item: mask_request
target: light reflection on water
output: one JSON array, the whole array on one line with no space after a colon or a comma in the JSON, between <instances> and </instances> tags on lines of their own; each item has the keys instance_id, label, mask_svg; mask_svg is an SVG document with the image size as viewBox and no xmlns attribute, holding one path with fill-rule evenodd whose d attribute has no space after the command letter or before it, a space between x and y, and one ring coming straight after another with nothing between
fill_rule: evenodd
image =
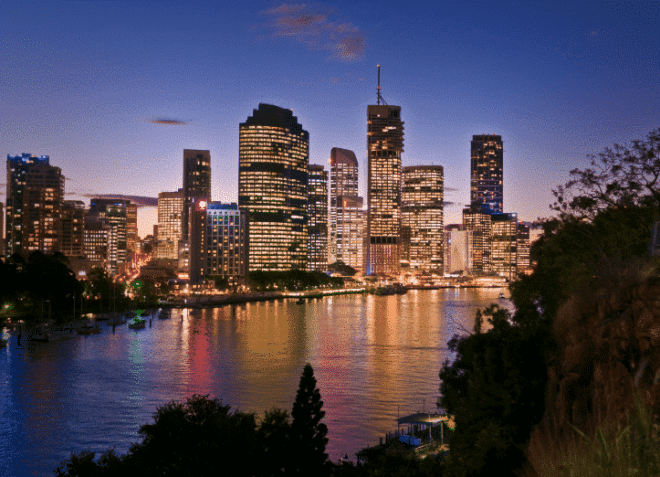
<instances>
[{"instance_id":1,"label":"light reflection on water","mask_svg":"<svg viewBox=\"0 0 660 477\"><path fill-rule=\"evenodd\" d=\"M131 443L139 440L138 427L150 421L156 408L172 400L182 401L196 393L218 397L235 409L261 414L272 406L291 409L304 363L311 362L324 403L330 440L328 450L332 460L379 442L379 438L396 427L397 412L402 415L424 409L434 411L438 394L440 366L449 357L445 346L453 334L472 329L476 310L498 300L499 289L444 289L389 296L353 295L315 299L299 306L293 299L209 309L192 314L187 310L175 310L170 320L153 320L151 326L143 330L107 327L97 336L72 336L46 344L25 342L19 348L13 335L7 348L0 350L0 475L52 475L52 470L72 452L88 449L99 452L114 446L119 454L127 451Z\"/></svg>"}]
</instances>

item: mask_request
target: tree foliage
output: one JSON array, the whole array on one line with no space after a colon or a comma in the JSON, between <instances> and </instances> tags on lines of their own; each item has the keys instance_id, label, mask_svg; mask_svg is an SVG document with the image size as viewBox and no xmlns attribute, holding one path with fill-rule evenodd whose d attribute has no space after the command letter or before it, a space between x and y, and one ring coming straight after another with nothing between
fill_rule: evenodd
<instances>
[{"instance_id":1,"label":"tree foliage","mask_svg":"<svg viewBox=\"0 0 660 477\"><path fill-rule=\"evenodd\" d=\"M292 412L291 437L292 452L295 457L292 461L290 469L294 475L309 476L313 475L318 476L323 475L327 470L328 456L325 450L328 441L327 436L327 426L321 421L326 413L322 410L323 403L314 375L312 366L308 363L304 368L301 376L297 393Z\"/></svg>"},{"instance_id":2,"label":"tree foliage","mask_svg":"<svg viewBox=\"0 0 660 477\"><path fill-rule=\"evenodd\" d=\"M660 207L660 128L650 132L645 140L633 140L631 146L624 146L617 144L596 155L590 155L590 167L583 169L573 169L570 173L570 180L553 191L556 201L551 208L560 213L561 218L568 216L593 218L597 212L610 207L628 207L632 205L644 206L649 205Z\"/></svg>"},{"instance_id":3,"label":"tree foliage","mask_svg":"<svg viewBox=\"0 0 660 477\"><path fill-rule=\"evenodd\" d=\"M473 334L463 337L454 336L447 346L455 356L454 362L446 360L440 373L441 382L439 403L455 420L455 429L450 445L451 450L448 462L448 475L459 476L496 475L511 475L524 464L523 446L529 438L532 427L542 417L546 378L546 367L543 353L538 351L549 346L549 330L545 327L522 325L513 321L508 311L493 305L484 312L490 329L484 331L485 326L481 312L477 314Z\"/></svg>"}]
</instances>

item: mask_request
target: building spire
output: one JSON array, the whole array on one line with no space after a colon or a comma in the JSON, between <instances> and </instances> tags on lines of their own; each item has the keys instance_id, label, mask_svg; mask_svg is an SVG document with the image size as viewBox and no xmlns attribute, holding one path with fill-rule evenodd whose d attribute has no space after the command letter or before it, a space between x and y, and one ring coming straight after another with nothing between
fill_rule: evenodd
<instances>
[{"instance_id":1,"label":"building spire","mask_svg":"<svg viewBox=\"0 0 660 477\"><path fill-rule=\"evenodd\" d=\"M382 101L382 104L387 105L387 104L384 99L383 100L380 90L381 92L380 79L380 65L377 65L378 71L378 77L377 96L377 104L380 105Z\"/></svg>"}]
</instances>

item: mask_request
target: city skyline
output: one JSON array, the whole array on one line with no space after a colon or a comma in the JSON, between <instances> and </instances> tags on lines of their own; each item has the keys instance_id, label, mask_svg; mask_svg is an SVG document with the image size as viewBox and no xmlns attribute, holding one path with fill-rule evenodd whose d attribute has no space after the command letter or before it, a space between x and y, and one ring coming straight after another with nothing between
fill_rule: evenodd
<instances>
[{"instance_id":1,"label":"city skyline","mask_svg":"<svg viewBox=\"0 0 660 477\"><path fill-rule=\"evenodd\" d=\"M162 2L156 10L150 3L82 2L8 2L0 7L4 22L0 52L3 68L0 138L0 154L48 155L66 178L66 199L89 199L106 195L143 196L155 200L159 192L173 192L182 186L180 158L184 149L210 150L212 171L212 201L237 202L239 125L259 102L293 110L310 135L309 163L326 166L333 146L355 151L360 166L359 195L366 198L366 106L376 101L376 64L382 65L382 95L388 103L401 106L407 141L401 166L443 165L445 173L445 224L461 223L461 211L470 201L470 141L473 135L490 134L501 135L504 145L504 211L517 212L521 221L551 215L552 189L567 180L569 170L588 165L587 154L600 152L605 147L641 138L657 126L660 101L658 38L660 30L658 2L598 2L575 5L552 2L481 4L444 3L407 9L387 2L377 10L366 3L333 2L298 5L267 2L219 7L209 3ZM157 208L152 206L139 209L140 235L144 237L157 221ZM6 184L3 179L0 197L5 201Z\"/></svg>"}]
</instances>

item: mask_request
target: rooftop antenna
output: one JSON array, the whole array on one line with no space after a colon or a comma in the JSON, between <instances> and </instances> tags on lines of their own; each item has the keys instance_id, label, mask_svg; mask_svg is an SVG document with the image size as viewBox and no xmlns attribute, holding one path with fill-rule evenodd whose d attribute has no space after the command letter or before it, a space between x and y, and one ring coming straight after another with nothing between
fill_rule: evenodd
<instances>
[{"instance_id":1,"label":"rooftop antenna","mask_svg":"<svg viewBox=\"0 0 660 477\"><path fill-rule=\"evenodd\" d=\"M387 105L385 101L382 97L380 90L381 90L380 81L380 65L377 65L378 71L378 77L377 96L377 104L380 105L382 100L382 104Z\"/></svg>"}]
</instances>

